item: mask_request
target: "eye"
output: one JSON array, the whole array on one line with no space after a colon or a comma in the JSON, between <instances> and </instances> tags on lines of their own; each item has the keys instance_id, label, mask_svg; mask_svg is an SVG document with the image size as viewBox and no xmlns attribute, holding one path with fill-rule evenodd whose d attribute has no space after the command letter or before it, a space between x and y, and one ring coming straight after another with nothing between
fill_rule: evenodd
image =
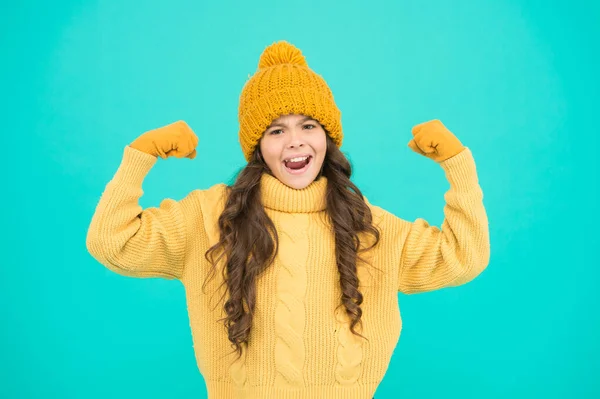
<instances>
[{"instance_id":1,"label":"eye","mask_svg":"<svg viewBox=\"0 0 600 399\"><path fill-rule=\"evenodd\" d=\"M273 130L268 134L273 135L277 135L278 133L276 132L281 132L284 130L280 129L277 129Z\"/></svg>"},{"instance_id":2,"label":"eye","mask_svg":"<svg viewBox=\"0 0 600 399\"><path fill-rule=\"evenodd\" d=\"M303 126L304 127L310 127L312 128L308 130L311 130L315 128L317 127L313 124L308 124Z\"/></svg>"}]
</instances>

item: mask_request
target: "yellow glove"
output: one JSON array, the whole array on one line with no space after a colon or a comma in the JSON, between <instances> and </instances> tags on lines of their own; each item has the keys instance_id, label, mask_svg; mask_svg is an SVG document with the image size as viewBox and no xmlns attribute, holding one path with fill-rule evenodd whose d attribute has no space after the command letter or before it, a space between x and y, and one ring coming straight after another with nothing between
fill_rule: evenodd
<instances>
[{"instance_id":1,"label":"yellow glove","mask_svg":"<svg viewBox=\"0 0 600 399\"><path fill-rule=\"evenodd\" d=\"M141 135L130 144L130 147L154 156L165 159L171 156L194 159L196 155L196 149L199 139L185 121L178 121L171 124L152 130L146 132Z\"/></svg>"},{"instance_id":2,"label":"yellow glove","mask_svg":"<svg viewBox=\"0 0 600 399\"><path fill-rule=\"evenodd\" d=\"M427 157L439 163L444 161L458 154L465 148L458 138L443 125L441 121L437 120L433 120L416 125L412 128L413 139L409 141L408 146L417 153Z\"/></svg>"}]
</instances>

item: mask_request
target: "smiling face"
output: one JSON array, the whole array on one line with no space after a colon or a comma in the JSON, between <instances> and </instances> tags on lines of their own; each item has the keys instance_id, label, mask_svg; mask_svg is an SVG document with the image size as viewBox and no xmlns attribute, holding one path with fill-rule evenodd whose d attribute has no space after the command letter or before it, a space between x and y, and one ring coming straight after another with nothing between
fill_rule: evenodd
<instances>
[{"instance_id":1,"label":"smiling face","mask_svg":"<svg viewBox=\"0 0 600 399\"><path fill-rule=\"evenodd\" d=\"M292 114L282 116L272 122L263 134L260 143L260 150L264 160L274 176L289 187L299 189L307 187L316 177L319 173L325 157L327 146L326 133L322 126L315 120L303 115Z\"/></svg>"}]
</instances>

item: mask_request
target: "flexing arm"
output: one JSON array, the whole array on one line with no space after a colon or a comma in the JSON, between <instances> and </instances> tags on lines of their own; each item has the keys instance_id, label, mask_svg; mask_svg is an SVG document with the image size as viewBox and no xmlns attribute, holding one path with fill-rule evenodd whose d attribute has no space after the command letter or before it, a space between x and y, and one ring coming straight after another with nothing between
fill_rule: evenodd
<instances>
[{"instance_id":1,"label":"flexing arm","mask_svg":"<svg viewBox=\"0 0 600 399\"><path fill-rule=\"evenodd\" d=\"M109 269L123 275L135 277L162 277L172 279L181 277L183 270L186 245L186 227L182 209L185 198L181 203L170 199L163 200L159 207L148 208L143 210L139 204L139 200L143 193L141 185L146 174L155 162L156 158L140 152L130 147L126 147L122 163L114 177L108 184L98 203L87 233L86 246L90 254Z\"/></svg>"},{"instance_id":2,"label":"flexing arm","mask_svg":"<svg viewBox=\"0 0 600 399\"><path fill-rule=\"evenodd\" d=\"M479 185L474 159L469 149L465 148L457 155L440 163L450 184L450 189L445 195L444 220L441 227L431 226L421 217L412 223L399 219L404 231L402 251L400 259L398 290L404 293L415 293L433 290L450 286L457 286L469 282L482 272L488 266L490 255L490 245L488 219L483 203L483 193Z\"/></svg>"},{"instance_id":3,"label":"flexing arm","mask_svg":"<svg viewBox=\"0 0 600 399\"><path fill-rule=\"evenodd\" d=\"M162 277L170 279L182 277L188 240L188 235L185 215L195 209L191 193L180 202L168 198L161 202L160 206L142 209L138 201L143 194L142 183L148 172L157 161L158 156L165 158L170 156L194 158L198 139L184 121L180 121L145 133L125 148L122 162L113 178L108 184L98 203L87 233L86 242L87 249L97 260L108 268L120 274L135 277Z\"/></svg>"}]
</instances>

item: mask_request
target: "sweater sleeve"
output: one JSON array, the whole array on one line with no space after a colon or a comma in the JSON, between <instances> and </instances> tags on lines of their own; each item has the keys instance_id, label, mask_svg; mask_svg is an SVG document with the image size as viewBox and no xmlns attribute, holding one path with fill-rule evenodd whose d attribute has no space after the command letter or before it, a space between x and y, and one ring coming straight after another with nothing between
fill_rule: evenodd
<instances>
[{"instance_id":1,"label":"sweater sleeve","mask_svg":"<svg viewBox=\"0 0 600 399\"><path fill-rule=\"evenodd\" d=\"M157 158L127 146L124 151L122 162L113 178L107 185L97 205L88 230L86 240L87 249L95 259L109 269L119 274L132 277L160 277L168 279L180 279L183 273L187 242L186 220L184 210L186 203L192 200L190 195L180 201L165 198L158 207L141 208L138 201L143 194L142 183L145 177L156 162Z\"/></svg>"},{"instance_id":2,"label":"sweater sleeve","mask_svg":"<svg viewBox=\"0 0 600 399\"><path fill-rule=\"evenodd\" d=\"M462 152L440 163L445 173L450 186L449 190L445 193L444 220L440 228L436 226L430 226L426 220L418 218L412 223L399 219L403 233L398 236L403 240L400 258L398 291L408 294L430 291L442 288L462 285L472 280L488 266L490 255L490 245L488 220L483 201L483 193L479 185L475 162L470 149L466 148Z\"/></svg>"}]
</instances>

